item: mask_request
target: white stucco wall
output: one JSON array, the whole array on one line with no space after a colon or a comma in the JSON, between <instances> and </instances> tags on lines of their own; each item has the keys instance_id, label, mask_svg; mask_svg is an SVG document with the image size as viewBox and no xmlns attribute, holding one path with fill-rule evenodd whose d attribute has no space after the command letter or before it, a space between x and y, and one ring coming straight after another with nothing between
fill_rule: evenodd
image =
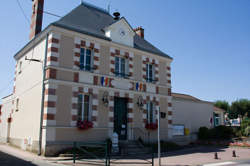
<instances>
[{"instance_id":1,"label":"white stucco wall","mask_svg":"<svg viewBox=\"0 0 250 166\"><path fill-rule=\"evenodd\" d=\"M25 61L25 57L39 60L44 61L45 50L46 40L44 39L34 47L35 48L30 50L17 61L18 67L17 65L16 84L16 90L13 95L14 103L14 111L12 115L12 119L11 127L10 136L11 140L19 143L22 147L23 142L29 141L31 143L34 141L38 141L39 135L40 123L41 105L42 83L43 63L26 60ZM21 74L19 70L20 60L22 62ZM16 107L17 99L19 99L18 110Z\"/></svg>"},{"instance_id":2,"label":"white stucco wall","mask_svg":"<svg viewBox=\"0 0 250 166\"><path fill-rule=\"evenodd\" d=\"M210 127L211 127L210 120L211 117L213 117L213 105L212 103L195 101L184 99L176 98L174 96L172 102L173 106L173 125L177 124L179 125L183 125L190 130L190 133L193 133L198 132L198 129L203 126Z\"/></svg>"},{"instance_id":3,"label":"white stucco wall","mask_svg":"<svg viewBox=\"0 0 250 166\"><path fill-rule=\"evenodd\" d=\"M2 99L2 106L0 120L1 121L0 126L0 142L5 142L3 143L7 142L8 130L9 126L7 121L10 116L10 115L12 108L12 95Z\"/></svg>"}]
</instances>

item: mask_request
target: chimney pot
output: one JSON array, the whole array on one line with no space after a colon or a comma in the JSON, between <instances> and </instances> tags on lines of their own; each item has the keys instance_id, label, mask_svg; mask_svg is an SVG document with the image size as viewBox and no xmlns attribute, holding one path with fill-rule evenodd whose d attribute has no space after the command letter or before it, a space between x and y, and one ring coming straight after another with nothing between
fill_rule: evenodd
<instances>
[{"instance_id":1,"label":"chimney pot","mask_svg":"<svg viewBox=\"0 0 250 166\"><path fill-rule=\"evenodd\" d=\"M139 36L144 39L144 30L141 26L134 29L134 30L138 36Z\"/></svg>"}]
</instances>

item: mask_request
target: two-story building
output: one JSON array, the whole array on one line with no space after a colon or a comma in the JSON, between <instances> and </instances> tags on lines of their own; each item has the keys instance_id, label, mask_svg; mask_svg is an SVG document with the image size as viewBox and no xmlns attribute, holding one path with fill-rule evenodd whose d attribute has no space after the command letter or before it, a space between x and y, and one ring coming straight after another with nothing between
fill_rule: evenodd
<instances>
[{"instance_id":1,"label":"two-story building","mask_svg":"<svg viewBox=\"0 0 250 166\"><path fill-rule=\"evenodd\" d=\"M155 47L144 38L144 29L140 27L134 30L124 17L120 18L118 11L112 16L105 10L86 3L81 4L66 15L41 31L42 21L43 0L34 0L30 38L30 42L21 49L14 57L16 61L15 83L13 93L11 97L11 110L8 116L9 132L8 139L10 143L28 150L41 152L47 155L52 154L64 147L64 142L81 141L103 141L111 137L115 131L118 135L120 140L135 140L140 139L153 141L157 140L157 132L158 112L160 112L160 132L162 141L172 137L171 131L172 125L171 68L172 58ZM2 114L5 110L5 103L3 102Z\"/></svg>"}]
</instances>

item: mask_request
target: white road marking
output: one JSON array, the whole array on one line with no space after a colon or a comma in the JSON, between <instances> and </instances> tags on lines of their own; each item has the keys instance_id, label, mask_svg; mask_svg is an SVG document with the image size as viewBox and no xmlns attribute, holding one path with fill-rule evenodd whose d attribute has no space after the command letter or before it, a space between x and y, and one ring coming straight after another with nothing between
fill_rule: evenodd
<instances>
[{"instance_id":1,"label":"white road marking","mask_svg":"<svg viewBox=\"0 0 250 166\"><path fill-rule=\"evenodd\" d=\"M225 165L236 164L235 162L222 162L224 163L220 163L206 164L202 166L221 166Z\"/></svg>"}]
</instances>

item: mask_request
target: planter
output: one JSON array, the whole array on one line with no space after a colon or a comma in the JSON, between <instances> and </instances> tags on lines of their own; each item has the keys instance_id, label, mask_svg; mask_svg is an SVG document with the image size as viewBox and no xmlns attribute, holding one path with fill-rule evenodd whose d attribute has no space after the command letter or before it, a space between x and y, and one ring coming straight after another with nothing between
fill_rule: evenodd
<instances>
[{"instance_id":1,"label":"planter","mask_svg":"<svg viewBox=\"0 0 250 166\"><path fill-rule=\"evenodd\" d=\"M86 121L77 121L77 125L78 129L83 130L89 130L87 129L93 128L93 123L85 120Z\"/></svg>"},{"instance_id":2,"label":"planter","mask_svg":"<svg viewBox=\"0 0 250 166\"><path fill-rule=\"evenodd\" d=\"M151 130L156 130L158 128L158 124L156 123L147 123L145 126L146 129Z\"/></svg>"}]
</instances>

